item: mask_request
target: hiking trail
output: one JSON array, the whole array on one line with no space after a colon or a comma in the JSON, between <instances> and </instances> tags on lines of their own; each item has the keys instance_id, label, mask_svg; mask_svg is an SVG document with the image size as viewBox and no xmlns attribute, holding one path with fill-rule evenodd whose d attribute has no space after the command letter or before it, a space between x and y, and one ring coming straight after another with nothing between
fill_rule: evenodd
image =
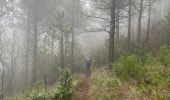
<instances>
[{"instance_id":1,"label":"hiking trail","mask_svg":"<svg viewBox=\"0 0 170 100\"><path fill-rule=\"evenodd\" d=\"M80 91L78 98L78 100L90 100L89 92L90 86L89 84L90 80L90 75L85 75L82 86L81 85L80 89L79 93Z\"/></svg>"}]
</instances>

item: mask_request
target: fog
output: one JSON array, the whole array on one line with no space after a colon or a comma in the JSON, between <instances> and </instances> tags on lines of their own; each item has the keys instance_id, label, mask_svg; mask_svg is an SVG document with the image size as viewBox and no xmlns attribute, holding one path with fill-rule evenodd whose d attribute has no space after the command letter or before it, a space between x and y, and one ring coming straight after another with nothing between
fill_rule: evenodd
<instances>
[{"instance_id":1,"label":"fog","mask_svg":"<svg viewBox=\"0 0 170 100\"><path fill-rule=\"evenodd\" d=\"M165 22L166 24L166 16L168 16L170 5L170 0L151 0L151 20L148 26L148 4L149 0L143 0L142 11L140 9L140 0L132 0L131 15L131 24L129 24L128 13L128 0L121 0L116 3L114 22L112 19L112 10L111 0L0 0L0 94L0 100L3 100L5 97L19 93L38 81L43 81L45 85L49 86L56 83L59 79L60 73L63 69L68 68L74 73L80 73L85 67L85 61L86 57L91 56L96 62L97 60L94 56L100 49L108 55L103 55L110 59L109 57L110 47L114 46L112 49L116 56L118 52L127 51L128 43L128 39L131 38L130 42L131 44L131 49L137 48L136 40L138 40L138 34L140 35L141 41L145 41L149 25L149 42L152 47L151 51L156 52L160 46L167 44L166 38L165 31L166 29L161 30ZM141 28L139 25L139 19L141 19ZM129 25L131 25L129 35L128 33ZM143 15L139 18L140 11ZM108 41L113 39L112 44ZM114 32L113 37L111 32ZM130 32L132 36L129 36Z\"/></svg>"}]
</instances>

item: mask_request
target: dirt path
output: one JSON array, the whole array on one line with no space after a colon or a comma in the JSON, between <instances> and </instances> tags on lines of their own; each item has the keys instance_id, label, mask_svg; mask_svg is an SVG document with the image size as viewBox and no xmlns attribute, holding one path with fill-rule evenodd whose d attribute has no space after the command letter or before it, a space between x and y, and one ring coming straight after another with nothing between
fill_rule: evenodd
<instances>
[{"instance_id":1,"label":"dirt path","mask_svg":"<svg viewBox=\"0 0 170 100\"><path fill-rule=\"evenodd\" d=\"M80 89L80 93L78 97L78 100L90 100L89 91L90 85L89 87L90 76L85 76L82 87Z\"/></svg>"}]
</instances>

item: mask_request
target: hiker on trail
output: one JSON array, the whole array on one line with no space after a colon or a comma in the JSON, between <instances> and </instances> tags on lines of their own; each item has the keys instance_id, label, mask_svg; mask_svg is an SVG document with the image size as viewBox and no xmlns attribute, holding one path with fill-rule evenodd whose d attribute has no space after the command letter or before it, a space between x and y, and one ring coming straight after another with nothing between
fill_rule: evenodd
<instances>
[{"instance_id":1,"label":"hiker on trail","mask_svg":"<svg viewBox=\"0 0 170 100\"><path fill-rule=\"evenodd\" d=\"M85 63L86 61L86 63L87 71L86 69L87 74L91 74L91 67L92 61L91 57L87 57Z\"/></svg>"}]
</instances>

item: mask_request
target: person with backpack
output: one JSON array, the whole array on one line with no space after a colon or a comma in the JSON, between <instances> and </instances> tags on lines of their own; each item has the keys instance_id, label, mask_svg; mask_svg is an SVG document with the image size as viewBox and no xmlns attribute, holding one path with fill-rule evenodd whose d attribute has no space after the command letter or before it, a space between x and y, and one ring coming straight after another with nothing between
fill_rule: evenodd
<instances>
[{"instance_id":1,"label":"person with backpack","mask_svg":"<svg viewBox=\"0 0 170 100\"><path fill-rule=\"evenodd\" d=\"M91 74L91 67L92 61L91 57L87 57L85 61L86 63L87 71L86 69L87 74Z\"/></svg>"}]
</instances>

